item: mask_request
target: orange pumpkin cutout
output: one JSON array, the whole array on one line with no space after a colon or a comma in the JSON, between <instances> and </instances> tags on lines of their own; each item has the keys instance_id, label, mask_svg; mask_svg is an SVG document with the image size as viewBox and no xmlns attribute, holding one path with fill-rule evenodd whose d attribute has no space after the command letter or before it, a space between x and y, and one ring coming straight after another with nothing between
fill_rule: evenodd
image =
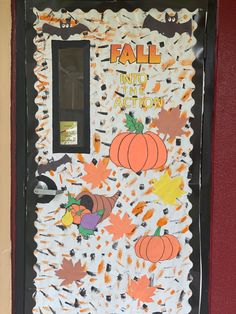
<instances>
[{"instance_id":1,"label":"orange pumpkin cutout","mask_svg":"<svg viewBox=\"0 0 236 314\"><path fill-rule=\"evenodd\" d=\"M159 225L156 231L153 236L143 236L138 239L135 245L135 252L138 257L148 261L154 263L161 261L169 260L175 258L179 253L181 249L180 243L176 237L172 235L167 234L162 236L160 235L161 227Z\"/></svg>"},{"instance_id":2,"label":"orange pumpkin cutout","mask_svg":"<svg viewBox=\"0 0 236 314\"><path fill-rule=\"evenodd\" d=\"M110 158L113 163L120 167L131 169L136 173L141 171L160 168L166 163L167 157L167 150L165 145L161 138L156 134L150 131L143 133L144 125L136 119L127 114L126 115L126 125L130 131L128 132L121 133L115 137L111 144L110 151Z\"/></svg>"}]
</instances>

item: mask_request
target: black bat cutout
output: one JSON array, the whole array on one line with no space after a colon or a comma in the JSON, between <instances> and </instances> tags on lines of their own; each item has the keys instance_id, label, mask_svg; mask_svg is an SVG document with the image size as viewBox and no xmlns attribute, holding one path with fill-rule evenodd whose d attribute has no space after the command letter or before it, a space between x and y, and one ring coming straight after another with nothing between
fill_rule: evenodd
<instances>
[{"instance_id":1,"label":"black bat cutout","mask_svg":"<svg viewBox=\"0 0 236 314\"><path fill-rule=\"evenodd\" d=\"M49 162L46 164L42 164L38 166L38 172L40 176L41 174L51 170L56 171L59 166L64 165L67 163L71 163L71 159L66 153L63 157L55 161Z\"/></svg>"},{"instance_id":2,"label":"black bat cutout","mask_svg":"<svg viewBox=\"0 0 236 314\"><path fill-rule=\"evenodd\" d=\"M145 19L143 24L143 28L147 28L151 31L152 31L156 30L157 31L163 35L170 38L174 36L176 32L180 34L187 33L191 36L192 32L192 22L191 18L188 22L182 23L178 23L178 15L176 12L175 16L171 16L167 13L166 12L165 18L166 22L161 22L157 20L150 15L148 15Z\"/></svg>"},{"instance_id":3,"label":"black bat cutout","mask_svg":"<svg viewBox=\"0 0 236 314\"><path fill-rule=\"evenodd\" d=\"M46 24L46 23L43 25L42 30L44 33L48 33L49 35L53 35L62 36L60 37L64 40L67 40L71 35L78 34L85 32L89 32L90 31L88 27L80 23L73 27L71 27L69 18L66 23L60 23L60 27L56 27L50 24Z\"/></svg>"}]
</instances>

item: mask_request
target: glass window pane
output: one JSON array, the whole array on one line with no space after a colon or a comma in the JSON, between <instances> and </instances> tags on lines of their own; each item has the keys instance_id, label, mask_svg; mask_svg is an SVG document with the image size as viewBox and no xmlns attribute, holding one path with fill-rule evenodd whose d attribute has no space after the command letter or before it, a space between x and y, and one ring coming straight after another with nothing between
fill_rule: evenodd
<instances>
[{"instance_id":1,"label":"glass window pane","mask_svg":"<svg viewBox=\"0 0 236 314\"><path fill-rule=\"evenodd\" d=\"M54 99L53 103L54 109L54 152L88 152L89 148L89 137L90 133L89 126L89 71L89 41L74 41L68 42L58 41L54 41L53 57L54 69L55 72L53 77L54 95Z\"/></svg>"}]
</instances>

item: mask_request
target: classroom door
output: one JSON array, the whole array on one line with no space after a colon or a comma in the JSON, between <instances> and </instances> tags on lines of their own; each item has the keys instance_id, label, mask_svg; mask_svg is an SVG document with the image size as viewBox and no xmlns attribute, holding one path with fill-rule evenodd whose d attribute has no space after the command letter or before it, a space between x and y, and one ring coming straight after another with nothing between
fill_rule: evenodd
<instances>
[{"instance_id":1,"label":"classroom door","mask_svg":"<svg viewBox=\"0 0 236 314\"><path fill-rule=\"evenodd\" d=\"M25 260L25 313L45 314L50 313L108 313L157 313L196 313L201 310L202 276L200 233L200 177L204 68L204 48L206 17L206 7L200 7L195 10L170 8L142 7L139 2L124 6L121 1L111 5L109 1L85 4L85 1L55 1L50 9L49 2L26 1L26 84L27 106L27 166Z\"/></svg>"}]
</instances>

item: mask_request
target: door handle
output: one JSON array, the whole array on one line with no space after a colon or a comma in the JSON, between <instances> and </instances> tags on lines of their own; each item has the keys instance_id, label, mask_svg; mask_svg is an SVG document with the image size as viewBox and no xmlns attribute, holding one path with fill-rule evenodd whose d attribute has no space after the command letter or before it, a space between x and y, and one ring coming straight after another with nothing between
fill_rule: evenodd
<instances>
[{"instance_id":1,"label":"door handle","mask_svg":"<svg viewBox=\"0 0 236 314\"><path fill-rule=\"evenodd\" d=\"M65 193L66 187L63 188L63 187L59 190L56 185L54 181L48 177L44 176L45 175L41 175L37 177L36 176L36 181L34 186L33 189L32 188L34 194L37 195L37 201L40 203L48 203L52 200L53 200L56 195L63 194L64 191Z\"/></svg>"},{"instance_id":2,"label":"door handle","mask_svg":"<svg viewBox=\"0 0 236 314\"><path fill-rule=\"evenodd\" d=\"M39 188L37 187L34 189L34 193L38 195L43 195L41 196L48 195L54 196L56 195L61 194L65 191L61 190L54 190Z\"/></svg>"}]
</instances>

